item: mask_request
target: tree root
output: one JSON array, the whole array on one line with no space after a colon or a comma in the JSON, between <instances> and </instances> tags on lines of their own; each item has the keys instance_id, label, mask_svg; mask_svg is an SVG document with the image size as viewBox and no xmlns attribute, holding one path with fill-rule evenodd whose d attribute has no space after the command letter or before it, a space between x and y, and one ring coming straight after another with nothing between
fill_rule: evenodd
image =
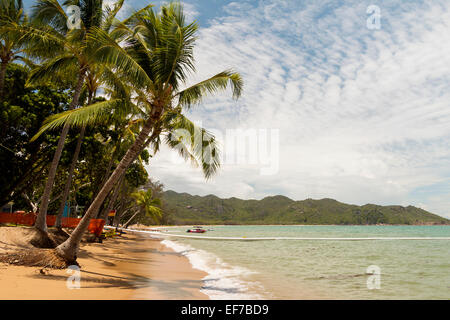
<instances>
[{"instance_id":1,"label":"tree root","mask_svg":"<svg viewBox=\"0 0 450 320\"><path fill-rule=\"evenodd\" d=\"M2 262L13 265L21 266L40 267L45 268L60 269L64 269L71 265L78 265L76 261L68 261L62 257L53 249L29 249L27 250L22 250L17 252L5 253L0 255L0 262Z\"/></svg>"},{"instance_id":2,"label":"tree root","mask_svg":"<svg viewBox=\"0 0 450 320\"><path fill-rule=\"evenodd\" d=\"M30 242L34 247L39 248L54 248L58 245L57 244L49 235L49 234L45 232L38 229L35 229L35 233L30 241Z\"/></svg>"}]
</instances>

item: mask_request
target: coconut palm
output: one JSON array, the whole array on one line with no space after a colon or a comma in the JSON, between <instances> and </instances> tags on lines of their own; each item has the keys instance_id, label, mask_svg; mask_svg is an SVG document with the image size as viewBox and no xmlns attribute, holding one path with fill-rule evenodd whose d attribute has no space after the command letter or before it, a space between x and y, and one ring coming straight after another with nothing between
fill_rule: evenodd
<instances>
[{"instance_id":1,"label":"coconut palm","mask_svg":"<svg viewBox=\"0 0 450 320\"><path fill-rule=\"evenodd\" d=\"M119 25L109 34L98 28L93 28L89 36L91 47L95 49L97 60L108 65L112 65L128 80L134 91L133 105L140 110L141 129L135 140L87 210L83 218L67 240L56 248L57 252L69 262L75 261L79 243L91 219L127 168L147 146L151 146L154 153L158 151L162 140L174 148L184 157L197 163L201 166L206 178L211 177L217 170L220 164L217 143L213 136L205 130L196 126L181 113L194 105L200 103L205 96L224 90L230 85L234 98L238 98L242 90L242 80L238 74L229 70L221 72L210 78L191 86L186 86L188 73L195 71L193 49L197 27L196 23L186 24L181 5L172 3L162 6L159 15L148 7ZM102 121L107 121L111 114L129 106L119 99L110 100L75 110L70 110L49 118L39 132L67 125L77 126L88 125Z\"/></svg>"},{"instance_id":2,"label":"coconut palm","mask_svg":"<svg viewBox=\"0 0 450 320\"><path fill-rule=\"evenodd\" d=\"M44 63L33 71L29 83L38 83L54 79L61 74L77 74L72 101L69 106L70 111L77 107L84 82L88 71L99 65L87 44L87 36L92 28L98 28L107 33L114 21L116 15L123 4L123 0L119 0L112 8L108 6L103 10L103 0L66 0L63 5L77 5L80 9L80 23L79 28L69 29L67 25L68 16L57 0L39 0L33 9L33 27L23 29L25 39L33 46L33 53L37 56L45 58ZM57 168L70 126L68 123L62 129L58 143L50 168L35 226L39 230L47 232L46 218L49 201L55 178ZM53 50L48 50L49 46Z\"/></svg>"},{"instance_id":3,"label":"coconut palm","mask_svg":"<svg viewBox=\"0 0 450 320\"><path fill-rule=\"evenodd\" d=\"M119 88L113 83L117 84L117 81L113 72L105 67L100 66L90 66L87 71L85 79L85 88L87 92L87 105L90 105L97 95L97 92L104 83L109 83L110 87L114 88L116 92L112 94L127 96L126 89ZM62 217L71 186L73 175L80 151L83 138L87 127L85 125L81 128L77 143L72 159L62 197L55 224L57 228L61 228ZM120 0L112 5L105 5L103 8L103 15L100 24L100 28L108 33L116 20L116 16L123 5L124 0ZM73 1L67 4L78 4L78 1Z\"/></svg>"},{"instance_id":4,"label":"coconut palm","mask_svg":"<svg viewBox=\"0 0 450 320\"><path fill-rule=\"evenodd\" d=\"M34 48L34 54L45 60L42 64L33 70L29 82L36 83L54 80L57 75L62 73L69 74L76 74L75 86L69 109L73 109L77 107L88 67L92 61L87 53L86 36L88 29L94 21L99 21L101 13L101 1L87 1L98 6L82 6L81 10L83 19L79 29L68 29L67 25L68 17L63 8L57 0L38 0L33 9L32 17L33 21L33 26L24 30L24 36ZM38 215L34 226L39 230L47 232L46 218L49 201L54 183L57 169L64 145L70 126L66 125L62 130L50 167ZM49 46L53 50L48 50Z\"/></svg>"},{"instance_id":5,"label":"coconut palm","mask_svg":"<svg viewBox=\"0 0 450 320\"><path fill-rule=\"evenodd\" d=\"M26 56L26 48L20 34L11 29L2 29L0 33L0 101L3 101L6 71L6 69L8 64L14 61L19 60L29 65L33 65L31 61ZM11 25L12 24L26 26L28 23L28 17L24 12L22 0L0 0L0 28Z\"/></svg>"},{"instance_id":6,"label":"coconut palm","mask_svg":"<svg viewBox=\"0 0 450 320\"><path fill-rule=\"evenodd\" d=\"M103 211L98 213L97 217L106 221L109 213L113 210L117 199L120 193L122 192L123 186L126 182L125 179L125 175L122 175L112 192L108 202ZM116 145L117 150L121 152L121 149L125 147L125 151L134 141L134 133L132 130L133 124L127 126L125 132L127 133L122 135L118 141L118 145ZM140 162L140 166L143 167L142 159L138 156ZM118 153L114 155L118 157ZM94 213L93 217L97 216ZM118 159L114 159L115 162Z\"/></svg>"},{"instance_id":7,"label":"coconut palm","mask_svg":"<svg viewBox=\"0 0 450 320\"><path fill-rule=\"evenodd\" d=\"M162 218L161 201L159 198L153 198L153 193L151 189L146 190L148 191L142 190L138 191L131 194L131 197L135 198L136 204L138 209L132 216L124 225L125 229L129 225L132 220L140 213L144 214L145 216L153 218L155 221L159 221Z\"/></svg>"},{"instance_id":8,"label":"coconut palm","mask_svg":"<svg viewBox=\"0 0 450 320\"><path fill-rule=\"evenodd\" d=\"M55 223L55 227L60 229L62 226L62 218L66 204L70 191L73 176L76 166L81 149L81 145L86 131L86 126L83 126L80 131L77 142L69 169L67 178L62 195L59 209L57 214ZM91 104L93 99L95 96L95 91L89 90L88 94L87 105ZM88 79L90 78L88 75Z\"/></svg>"},{"instance_id":9,"label":"coconut palm","mask_svg":"<svg viewBox=\"0 0 450 320\"><path fill-rule=\"evenodd\" d=\"M88 68L85 79L85 95L87 95L87 105L91 105L97 94L97 92L104 83L109 83L110 87L115 89L115 95L119 94L126 99L127 93L121 88L114 86L114 81L115 81L113 72L105 67L97 66L97 68L93 67ZM81 148L82 141L84 137L86 129L86 125L83 125L80 130L79 136L77 140L77 144L73 155L71 164L69 168L68 174L61 200L55 224L55 227L61 228L62 224L62 218L64 210L70 191L73 176ZM112 11L112 14L116 14L118 11Z\"/></svg>"}]
</instances>

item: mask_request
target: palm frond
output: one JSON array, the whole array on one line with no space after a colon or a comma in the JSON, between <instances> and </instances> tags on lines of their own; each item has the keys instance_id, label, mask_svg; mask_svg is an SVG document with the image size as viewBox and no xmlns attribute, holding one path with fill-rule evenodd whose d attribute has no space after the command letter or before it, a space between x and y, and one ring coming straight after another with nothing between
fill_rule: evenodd
<instances>
[{"instance_id":1,"label":"palm frond","mask_svg":"<svg viewBox=\"0 0 450 320\"><path fill-rule=\"evenodd\" d=\"M48 60L41 65L33 69L30 74L27 85L31 85L44 84L48 81L56 80L55 79L60 72L71 75L70 69L72 69L76 66L78 62L77 58L70 54L64 54Z\"/></svg>"},{"instance_id":2,"label":"palm frond","mask_svg":"<svg viewBox=\"0 0 450 320\"><path fill-rule=\"evenodd\" d=\"M113 39L105 32L99 28L94 28L88 36L90 42L97 48L96 50L94 59L100 63L104 63L108 65L113 66L121 71L122 73L130 78L135 80L134 85L145 87L152 85L152 82L146 73L138 63Z\"/></svg>"},{"instance_id":3,"label":"palm frond","mask_svg":"<svg viewBox=\"0 0 450 320\"><path fill-rule=\"evenodd\" d=\"M172 85L173 90L177 90L179 84L186 81L187 77L187 72L195 72L193 53L194 43L196 39L195 35L199 26L194 22L188 25L185 24L182 5L178 3L171 3L162 7L161 12L159 36L159 44L154 50L155 59L153 67L156 79L165 86L168 84Z\"/></svg>"},{"instance_id":4,"label":"palm frond","mask_svg":"<svg viewBox=\"0 0 450 320\"><path fill-rule=\"evenodd\" d=\"M135 200L138 206L147 216L158 219L161 219L162 215L162 211L159 207L161 206L161 200L158 198L153 198L153 194L151 189L143 190L131 193L131 195Z\"/></svg>"},{"instance_id":5,"label":"palm frond","mask_svg":"<svg viewBox=\"0 0 450 320\"><path fill-rule=\"evenodd\" d=\"M232 91L234 99L238 99L242 93L243 87L243 81L240 75L230 70L225 71L221 72L210 78L200 82L183 90L175 95L175 97L178 96L178 101L179 105L189 108L193 105L200 103L207 94L212 94L217 93L226 89L230 84Z\"/></svg>"},{"instance_id":6,"label":"palm frond","mask_svg":"<svg viewBox=\"0 0 450 320\"><path fill-rule=\"evenodd\" d=\"M122 7L124 2L124 0L118 0L118 1L114 3L112 7L108 5L106 5L103 21L101 27L104 31L108 32L112 26L116 18L116 16Z\"/></svg>"},{"instance_id":7,"label":"palm frond","mask_svg":"<svg viewBox=\"0 0 450 320\"><path fill-rule=\"evenodd\" d=\"M191 121L183 115L179 114L168 126L168 131L165 137L166 144L171 148L177 151L181 157L190 162L195 166L200 166L206 179L210 178L216 173L220 166L220 152L218 143L213 134L212 134L205 129L197 126Z\"/></svg>"},{"instance_id":8,"label":"palm frond","mask_svg":"<svg viewBox=\"0 0 450 320\"><path fill-rule=\"evenodd\" d=\"M134 12L126 19L121 22L126 25L132 23L134 19L150 9L151 8L155 6L151 4L150 4Z\"/></svg>"},{"instance_id":9,"label":"palm frond","mask_svg":"<svg viewBox=\"0 0 450 320\"><path fill-rule=\"evenodd\" d=\"M0 24L7 22L11 22L13 21L17 23L25 22L26 23L28 18L24 11L23 2L22 0L0 0Z\"/></svg>"},{"instance_id":10,"label":"palm frond","mask_svg":"<svg viewBox=\"0 0 450 320\"><path fill-rule=\"evenodd\" d=\"M100 80L103 84L106 87L110 90L113 97L120 97L125 99L129 99L131 94L131 89L126 80L121 77L120 73L116 72L111 68L107 66L102 66L102 67L99 73L100 75Z\"/></svg>"},{"instance_id":11,"label":"palm frond","mask_svg":"<svg viewBox=\"0 0 450 320\"><path fill-rule=\"evenodd\" d=\"M76 109L70 110L51 116L45 120L38 132L31 140L32 141L36 140L41 135L45 132L68 124L72 127L79 127L102 123L106 123L111 116L113 110L119 106L124 102L120 99L113 99L100 102Z\"/></svg>"},{"instance_id":12,"label":"palm frond","mask_svg":"<svg viewBox=\"0 0 450 320\"><path fill-rule=\"evenodd\" d=\"M32 23L37 26L44 26L48 25L55 29L59 32L66 33L68 29L67 24L68 17L66 13L60 4L57 0L37 0L35 6L34 4L32 8L31 19Z\"/></svg>"},{"instance_id":13,"label":"palm frond","mask_svg":"<svg viewBox=\"0 0 450 320\"><path fill-rule=\"evenodd\" d=\"M57 32L49 26L45 26L23 25L14 23L10 23L0 27L0 32L5 33L14 34L14 36L21 45L26 44L27 50L27 54L38 58L53 57L63 52L66 45L66 41L65 37Z\"/></svg>"},{"instance_id":14,"label":"palm frond","mask_svg":"<svg viewBox=\"0 0 450 320\"><path fill-rule=\"evenodd\" d=\"M21 55L17 55L12 58L15 60L19 60L23 62L27 66L32 69L37 67L36 62L32 60L27 58L27 57Z\"/></svg>"},{"instance_id":15,"label":"palm frond","mask_svg":"<svg viewBox=\"0 0 450 320\"><path fill-rule=\"evenodd\" d=\"M146 215L155 218L159 219L158 220L162 218L162 210L159 208L155 206L150 206L146 207Z\"/></svg>"}]
</instances>

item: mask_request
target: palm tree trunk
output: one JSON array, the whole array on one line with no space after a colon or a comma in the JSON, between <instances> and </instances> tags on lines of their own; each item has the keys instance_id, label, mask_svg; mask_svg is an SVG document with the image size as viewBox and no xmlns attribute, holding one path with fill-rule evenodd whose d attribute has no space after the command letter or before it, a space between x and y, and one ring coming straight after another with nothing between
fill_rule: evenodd
<instances>
[{"instance_id":1,"label":"palm tree trunk","mask_svg":"<svg viewBox=\"0 0 450 320\"><path fill-rule=\"evenodd\" d=\"M123 226L123 228L127 228L129 223L133 220L132 219L141 211L137 211Z\"/></svg>"},{"instance_id":2,"label":"palm tree trunk","mask_svg":"<svg viewBox=\"0 0 450 320\"><path fill-rule=\"evenodd\" d=\"M41 203L40 208L35 224L35 228L42 231L47 232L47 227L46 220L47 212L49 201L55 178L57 169L64 145L66 136L67 136L70 127L67 123L63 128L58 142L57 148L54 155L50 168L48 178L45 187ZM82 69L79 74L72 101L69 107L69 111L70 110L74 109L78 104L79 99L86 71Z\"/></svg>"},{"instance_id":3,"label":"palm tree trunk","mask_svg":"<svg viewBox=\"0 0 450 320\"><path fill-rule=\"evenodd\" d=\"M108 194L130 165L144 149L146 144L146 140L151 131L154 122L149 118L133 144L122 159L114 171L91 204L83 218L67 240L61 244L56 249L56 251L69 262L75 262L76 260L78 248L83 235L89 226L90 220L96 213Z\"/></svg>"},{"instance_id":4,"label":"palm tree trunk","mask_svg":"<svg viewBox=\"0 0 450 320\"><path fill-rule=\"evenodd\" d=\"M118 228L122 216L125 211L123 210L121 210L115 213L117 214L114 216L113 225L114 226L117 228Z\"/></svg>"},{"instance_id":5,"label":"palm tree trunk","mask_svg":"<svg viewBox=\"0 0 450 320\"><path fill-rule=\"evenodd\" d=\"M108 164L107 168L98 189L96 190L95 197L106 182L108 178L110 175L111 171L114 161L118 155L119 154L120 146L120 142L121 136L119 136L118 142ZM97 217L97 219L101 219L103 216L102 211L98 210L100 211L93 215Z\"/></svg>"},{"instance_id":6,"label":"palm tree trunk","mask_svg":"<svg viewBox=\"0 0 450 320\"><path fill-rule=\"evenodd\" d=\"M60 206L57 217L55 223L55 228L61 228L62 224L62 218L64 211L65 206L69 195L73 177L73 172L74 172L81 148L82 141L84 137L86 129L86 125L83 125L80 131L80 134L77 143L75 151L73 156L71 165L69 169L68 178L65 185L64 191L62 197ZM90 91L88 97L88 105L92 104L93 95L96 95Z\"/></svg>"},{"instance_id":7,"label":"palm tree trunk","mask_svg":"<svg viewBox=\"0 0 450 320\"><path fill-rule=\"evenodd\" d=\"M86 127L85 124L81 129L77 142L76 148L73 156L71 165L69 169L68 176L64 189L58 213L54 227L61 228L62 224L62 218L64 211L65 206L69 195L73 177L73 175L78 159L80 151L83 138L84 138Z\"/></svg>"},{"instance_id":8,"label":"palm tree trunk","mask_svg":"<svg viewBox=\"0 0 450 320\"><path fill-rule=\"evenodd\" d=\"M116 186L109 202L106 208L103 217L101 218L107 222L108 217L109 213L113 208L119 194L120 188L125 175L122 175L118 182Z\"/></svg>"},{"instance_id":9,"label":"palm tree trunk","mask_svg":"<svg viewBox=\"0 0 450 320\"><path fill-rule=\"evenodd\" d=\"M9 61L2 60L2 61L0 65L0 101L3 101L4 97L3 98L4 92L5 80L6 74L6 70L8 62Z\"/></svg>"},{"instance_id":10,"label":"palm tree trunk","mask_svg":"<svg viewBox=\"0 0 450 320\"><path fill-rule=\"evenodd\" d=\"M120 223L121 218L126 211L127 211L125 208L125 202L127 194L127 187L126 189L124 185L124 189L126 190L122 190L122 197L120 201L120 205L118 210L117 211L115 217L114 215L113 225L117 228Z\"/></svg>"}]
</instances>

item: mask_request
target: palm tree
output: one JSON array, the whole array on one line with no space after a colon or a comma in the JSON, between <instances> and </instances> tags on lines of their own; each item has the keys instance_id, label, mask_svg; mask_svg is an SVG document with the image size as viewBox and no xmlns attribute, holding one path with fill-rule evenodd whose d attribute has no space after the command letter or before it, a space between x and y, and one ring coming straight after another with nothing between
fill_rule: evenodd
<instances>
[{"instance_id":1,"label":"palm tree","mask_svg":"<svg viewBox=\"0 0 450 320\"><path fill-rule=\"evenodd\" d=\"M10 29L2 29L0 33L0 101L3 101L6 71L6 69L8 64L16 60L20 60L31 66L32 62L24 55L25 51L24 43L21 39L20 34ZM24 12L22 0L0 0L0 28L11 24L15 24L24 26L28 24L28 17Z\"/></svg>"},{"instance_id":2,"label":"palm tree","mask_svg":"<svg viewBox=\"0 0 450 320\"><path fill-rule=\"evenodd\" d=\"M55 79L55 75L62 73L71 74L75 73L77 78L73 93L72 100L69 106L69 110L75 109L78 104L88 66L91 61L86 53L87 49L86 42L86 36L87 30L92 21L99 19L98 7L88 6L82 6L83 26L79 29L67 29L67 22L68 18L64 10L57 0L39 0L32 10L33 26L26 29L24 37L30 40L28 42L34 45L34 53L38 56L45 59L43 64L33 70L29 82L32 83L37 83ZM39 211L35 224L35 228L47 233L46 217L50 198L55 179L57 169L65 142L70 126L66 124L62 129L58 143L49 170ZM101 1L94 1L99 5ZM44 52L45 50L52 51L48 53ZM49 46L53 50L48 50Z\"/></svg>"},{"instance_id":3,"label":"palm tree","mask_svg":"<svg viewBox=\"0 0 450 320\"><path fill-rule=\"evenodd\" d=\"M137 214L141 213L158 221L162 218L161 201L159 198L153 198L153 193L151 189L146 190L148 191L142 190L138 191L131 194L131 196L135 199L138 209L132 216L124 225L125 229L129 224L134 218Z\"/></svg>"},{"instance_id":4,"label":"palm tree","mask_svg":"<svg viewBox=\"0 0 450 320\"><path fill-rule=\"evenodd\" d=\"M110 198L108 204L105 209L101 218L106 221L107 221L109 213L114 209L115 204L123 185L125 176L124 174L119 180L115 187L114 188Z\"/></svg>"},{"instance_id":5,"label":"palm tree","mask_svg":"<svg viewBox=\"0 0 450 320\"><path fill-rule=\"evenodd\" d=\"M115 80L111 78L113 74L111 70L97 66L94 70L92 67L88 68L85 80L85 90L87 97L87 105L91 105L97 94L97 92L103 83L108 83ZM81 128L74 153L72 157L72 161L69 169L67 178L61 200L55 224L55 227L61 228L62 224L62 218L64 210L70 191L73 176L78 159L81 148L82 141L84 137L86 129L86 125L83 125ZM119 92L115 94L120 94L124 97L127 95L123 91L113 85L112 86ZM117 10L111 11L111 14L117 14L118 10L116 5Z\"/></svg>"},{"instance_id":6,"label":"palm tree","mask_svg":"<svg viewBox=\"0 0 450 320\"><path fill-rule=\"evenodd\" d=\"M87 92L87 105L90 105L95 98L98 90L105 83L109 83L111 87L117 91L112 93L112 95L120 95L126 98L127 94L127 90L122 87L118 89L117 85L118 81L115 76L112 70L97 65L96 68L91 66L87 72L85 82ZM73 155L71 165L69 169L68 175L61 201L56 220L55 225L57 228L61 228L62 222L62 217L72 182L73 175L80 151L82 142L86 129L86 124L81 129L74 154ZM116 16L122 7L125 0L119 0L112 6L108 5L104 6L101 20L99 23L99 27L106 32L110 32L111 29L116 19ZM121 87L124 84L120 83ZM77 2L71 2L74 4Z\"/></svg>"},{"instance_id":7,"label":"palm tree","mask_svg":"<svg viewBox=\"0 0 450 320\"><path fill-rule=\"evenodd\" d=\"M128 167L146 147L151 146L154 152L158 151L162 140L175 149L183 156L201 165L206 178L210 178L220 166L217 144L213 136L203 129L196 126L183 115L182 111L201 102L206 95L225 90L230 84L234 98L238 98L242 90L242 81L240 75L229 70L220 73L208 79L186 88L187 73L195 71L193 49L197 27L196 23L186 24L181 5L172 3L162 6L159 15L148 7L119 25L109 34L98 28L93 28L88 36L92 47L96 50L96 58L103 63L114 66L128 80L134 91L134 107L139 109L142 127L135 140L87 210L84 217L68 239L56 248L57 253L70 262L75 261L80 241L89 224L90 220ZM119 99L110 100L75 110L70 110L49 118L39 132L67 125L79 126L92 124L101 121L106 121L112 114L130 106ZM178 133L177 129L184 129L190 136Z\"/></svg>"},{"instance_id":8,"label":"palm tree","mask_svg":"<svg viewBox=\"0 0 450 320\"><path fill-rule=\"evenodd\" d=\"M78 159L81 148L82 141L84 137L86 129L86 126L83 126L80 131L79 136L77 142L69 169L67 178L62 195L59 209L57 214L55 223L55 227L59 229L62 227L62 218L66 204L70 191L73 176ZM91 105L92 101L95 96L95 91L88 89L88 96L87 105ZM89 75L88 78L89 80Z\"/></svg>"},{"instance_id":9,"label":"palm tree","mask_svg":"<svg viewBox=\"0 0 450 320\"><path fill-rule=\"evenodd\" d=\"M81 14L81 22L80 29L68 29L67 24L68 17L57 0L38 0L33 11L33 23L39 27L26 28L24 38L34 45L33 51L35 55L47 58L42 65L34 69L29 81L31 83L37 83L50 80L60 73L69 74L75 72L77 78L69 111L77 107L82 89L87 73L98 64L87 43L87 36L90 30L97 27L107 33L114 21L115 16L123 4L123 0L119 0L114 7L107 7L103 12L103 0L69 0L65 1L64 5L79 5ZM58 143L50 168L35 226L39 230L47 232L46 218L49 201L55 178L57 168L70 126L68 123L62 129ZM50 45L52 53L45 52Z\"/></svg>"}]
</instances>

